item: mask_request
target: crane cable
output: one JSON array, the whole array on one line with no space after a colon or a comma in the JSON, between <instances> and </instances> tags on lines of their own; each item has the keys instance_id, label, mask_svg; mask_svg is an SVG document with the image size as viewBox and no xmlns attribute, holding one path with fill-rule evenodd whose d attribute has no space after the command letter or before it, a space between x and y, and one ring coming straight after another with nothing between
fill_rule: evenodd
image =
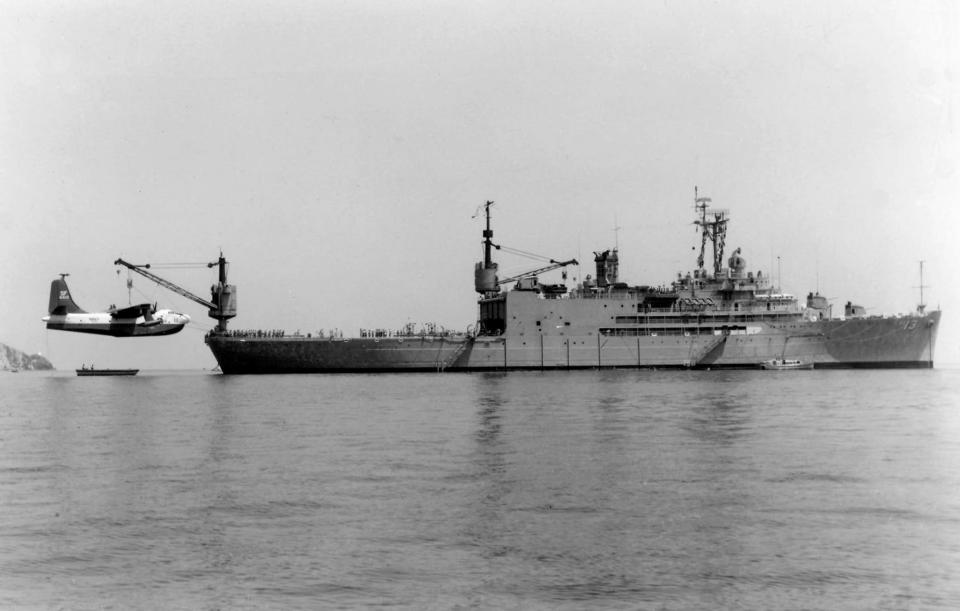
<instances>
[{"instance_id":1,"label":"crane cable","mask_svg":"<svg viewBox=\"0 0 960 611\"><path fill-rule=\"evenodd\" d=\"M128 291L128 305L132 305L131 290L134 290L148 302L152 302L155 310L158 302L156 295L148 295L135 286L133 281L132 270L128 269L126 284ZM165 264L151 264L151 268L169 266L177 266L181 269L188 267L198 268L201 267L208 267L207 263L198 264L186 263L172 264L169 263ZM198 330L210 331L214 328L201 325L193 320L192 316L188 327ZM117 274L119 278L121 270L117 269Z\"/></svg>"},{"instance_id":2,"label":"crane cable","mask_svg":"<svg viewBox=\"0 0 960 611\"><path fill-rule=\"evenodd\" d=\"M500 246L494 245L498 250L536 260L547 262L553 262L552 258L522 250L504 246Z\"/></svg>"},{"instance_id":3,"label":"crane cable","mask_svg":"<svg viewBox=\"0 0 960 611\"><path fill-rule=\"evenodd\" d=\"M150 269L187 269L206 268L210 267L210 264L206 262L166 262L162 263L150 263Z\"/></svg>"}]
</instances>

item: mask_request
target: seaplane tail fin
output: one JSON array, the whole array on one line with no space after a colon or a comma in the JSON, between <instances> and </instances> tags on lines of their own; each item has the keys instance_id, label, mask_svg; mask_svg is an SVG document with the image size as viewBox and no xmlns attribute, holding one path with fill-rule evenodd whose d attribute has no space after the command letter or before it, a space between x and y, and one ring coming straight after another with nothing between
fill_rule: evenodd
<instances>
[{"instance_id":1,"label":"seaplane tail fin","mask_svg":"<svg viewBox=\"0 0 960 611\"><path fill-rule=\"evenodd\" d=\"M51 285L49 303L49 314L54 315L60 315L72 313L86 313L73 300L65 279L62 277L52 281Z\"/></svg>"}]
</instances>

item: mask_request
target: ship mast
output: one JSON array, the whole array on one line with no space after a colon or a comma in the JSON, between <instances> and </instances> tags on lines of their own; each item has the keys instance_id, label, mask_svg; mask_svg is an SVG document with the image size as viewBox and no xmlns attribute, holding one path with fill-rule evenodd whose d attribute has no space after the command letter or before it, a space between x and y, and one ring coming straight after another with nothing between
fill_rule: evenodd
<instances>
[{"instance_id":1,"label":"ship mast","mask_svg":"<svg viewBox=\"0 0 960 611\"><path fill-rule=\"evenodd\" d=\"M485 204L486 229L483 231L482 235L484 239L484 268L490 268L492 261L492 256L491 249L493 245L492 241L493 233L491 226L490 208L495 202L487 200Z\"/></svg>"},{"instance_id":2,"label":"ship mast","mask_svg":"<svg viewBox=\"0 0 960 611\"><path fill-rule=\"evenodd\" d=\"M704 270L704 259L707 240L710 239L713 245L714 276L719 277L721 273L723 255L727 225L730 213L726 210L713 209L708 213L708 207L712 200L710 198L698 196L698 189L695 185L695 208L698 214L698 219L693 222L701 228L701 249L697 261L698 268L702 274Z\"/></svg>"},{"instance_id":3,"label":"ship mast","mask_svg":"<svg viewBox=\"0 0 960 611\"><path fill-rule=\"evenodd\" d=\"M482 231L484 256L482 262L477 262L475 269L475 291L485 296L490 296L500 291L497 276L498 265L492 259L492 248L501 248L492 242L493 232L491 228L491 222L490 209L494 202L488 200L485 205L486 228Z\"/></svg>"},{"instance_id":4,"label":"ship mast","mask_svg":"<svg viewBox=\"0 0 960 611\"><path fill-rule=\"evenodd\" d=\"M920 272L920 283L919 287L920 293L920 302L917 306L917 313L922 315L924 313L926 305L925 306L923 292L924 288L929 288L929 286L924 285L923 280L923 270L924 260L919 260Z\"/></svg>"}]
</instances>

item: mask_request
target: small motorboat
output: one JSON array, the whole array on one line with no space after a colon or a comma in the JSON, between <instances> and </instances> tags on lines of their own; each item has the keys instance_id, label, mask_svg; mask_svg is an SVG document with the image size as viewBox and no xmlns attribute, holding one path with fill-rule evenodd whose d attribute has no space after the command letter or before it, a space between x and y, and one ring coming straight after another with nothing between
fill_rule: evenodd
<instances>
[{"instance_id":1,"label":"small motorboat","mask_svg":"<svg viewBox=\"0 0 960 611\"><path fill-rule=\"evenodd\" d=\"M75 369L77 376L131 376L136 375L139 371L139 369L97 369L92 366L88 368L84 364L81 369Z\"/></svg>"},{"instance_id":2,"label":"small motorboat","mask_svg":"<svg viewBox=\"0 0 960 611\"><path fill-rule=\"evenodd\" d=\"M807 370L815 368L813 362L807 362L797 359L772 359L761 363L761 368L767 370Z\"/></svg>"}]
</instances>

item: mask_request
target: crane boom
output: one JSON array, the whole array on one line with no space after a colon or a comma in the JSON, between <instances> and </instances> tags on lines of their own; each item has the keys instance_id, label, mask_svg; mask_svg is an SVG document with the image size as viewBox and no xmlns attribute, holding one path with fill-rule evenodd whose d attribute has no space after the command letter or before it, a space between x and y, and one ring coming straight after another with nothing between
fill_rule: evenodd
<instances>
[{"instance_id":1,"label":"crane boom","mask_svg":"<svg viewBox=\"0 0 960 611\"><path fill-rule=\"evenodd\" d=\"M113 263L116 265L122 265L143 276L168 289L208 308L215 309L217 306L211 302L200 297L183 288L156 275L146 270L150 267L150 264L140 265L134 265L119 258Z\"/></svg>"},{"instance_id":2,"label":"crane boom","mask_svg":"<svg viewBox=\"0 0 960 611\"><path fill-rule=\"evenodd\" d=\"M219 322L217 329L220 333L226 331L226 320L236 315L236 301L235 286L226 284L226 261L221 254L217 263L207 263L207 267L219 266L219 282L211 287L212 300L206 300L175 284L148 271L150 264L136 265L119 258L113 264L121 265L180 295L208 308L208 315Z\"/></svg>"},{"instance_id":3,"label":"crane boom","mask_svg":"<svg viewBox=\"0 0 960 611\"><path fill-rule=\"evenodd\" d=\"M563 267L570 265L579 265L578 261L574 259L562 262L551 259L551 265L529 271L504 279L498 279L497 284L501 285L516 281L527 277L534 276Z\"/></svg>"}]
</instances>

